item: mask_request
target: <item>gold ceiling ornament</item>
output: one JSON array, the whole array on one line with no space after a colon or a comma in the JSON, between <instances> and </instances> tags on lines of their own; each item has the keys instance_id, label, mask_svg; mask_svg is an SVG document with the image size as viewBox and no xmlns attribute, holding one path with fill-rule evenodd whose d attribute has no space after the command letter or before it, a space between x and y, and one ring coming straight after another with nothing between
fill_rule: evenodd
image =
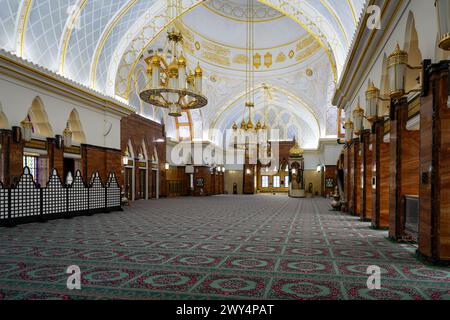
<instances>
[{"instance_id":1,"label":"gold ceiling ornament","mask_svg":"<svg viewBox=\"0 0 450 320\"><path fill-rule=\"evenodd\" d=\"M247 58L248 57L244 54L236 54L233 58L233 63L238 64L246 64L248 63Z\"/></svg>"},{"instance_id":2,"label":"gold ceiling ornament","mask_svg":"<svg viewBox=\"0 0 450 320\"><path fill-rule=\"evenodd\" d=\"M311 45L315 41L314 37L310 36L299 41L296 46L296 52L301 51L305 48Z\"/></svg>"},{"instance_id":3,"label":"gold ceiling ornament","mask_svg":"<svg viewBox=\"0 0 450 320\"><path fill-rule=\"evenodd\" d=\"M264 57L264 64L266 68L270 68L272 66L273 62L273 57L271 53L269 52L267 52Z\"/></svg>"},{"instance_id":4,"label":"gold ceiling ornament","mask_svg":"<svg viewBox=\"0 0 450 320\"><path fill-rule=\"evenodd\" d=\"M253 145L265 146L267 139L267 128L266 123L262 124L259 120L255 126L253 121L252 112L255 106L255 91L254 76L255 72L254 68L259 68L261 65L261 55L258 53L254 53L255 49L254 38L254 0L247 0L247 6L249 18L249 23L247 24L246 47L246 87L245 96L246 98L243 115L243 119L239 130L236 124L233 124L232 128L234 133L240 137L235 146L239 148L248 148L250 144ZM268 57L266 53L265 61L271 64L272 56ZM248 121L245 120L246 112L248 110ZM269 88L264 85L264 89Z\"/></svg>"},{"instance_id":5,"label":"gold ceiling ornament","mask_svg":"<svg viewBox=\"0 0 450 320\"><path fill-rule=\"evenodd\" d=\"M282 52L281 52L277 55L276 60L276 62L281 63L286 61L286 55Z\"/></svg>"},{"instance_id":6,"label":"gold ceiling ornament","mask_svg":"<svg viewBox=\"0 0 450 320\"><path fill-rule=\"evenodd\" d=\"M208 101L206 97L202 92L203 71L198 63L193 74L188 68L188 62L179 48L182 45L183 37L182 33L174 28L167 32L167 43L165 49L154 51L150 49L148 57L144 59L147 65L147 72L150 79L146 87L140 94L140 98L144 101L154 106L169 109L169 115L175 117L180 117L182 110L198 109L207 105Z\"/></svg>"},{"instance_id":7,"label":"gold ceiling ornament","mask_svg":"<svg viewBox=\"0 0 450 320\"><path fill-rule=\"evenodd\" d=\"M258 69L261 67L262 63L262 59L260 54L259 53L255 53L257 54L254 54L253 59L253 66Z\"/></svg>"},{"instance_id":8,"label":"gold ceiling ornament","mask_svg":"<svg viewBox=\"0 0 450 320\"><path fill-rule=\"evenodd\" d=\"M306 71L306 75L309 77L312 77L313 75L313 71L312 70L308 68Z\"/></svg>"},{"instance_id":9,"label":"gold ceiling ornament","mask_svg":"<svg viewBox=\"0 0 450 320\"><path fill-rule=\"evenodd\" d=\"M295 52L292 50L291 50L288 55L291 60L295 55Z\"/></svg>"},{"instance_id":10,"label":"gold ceiling ornament","mask_svg":"<svg viewBox=\"0 0 450 320\"><path fill-rule=\"evenodd\" d=\"M195 45L196 50L200 50L201 48L201 44L197 41L196 40Z\"/></svg>"}]
</instances>

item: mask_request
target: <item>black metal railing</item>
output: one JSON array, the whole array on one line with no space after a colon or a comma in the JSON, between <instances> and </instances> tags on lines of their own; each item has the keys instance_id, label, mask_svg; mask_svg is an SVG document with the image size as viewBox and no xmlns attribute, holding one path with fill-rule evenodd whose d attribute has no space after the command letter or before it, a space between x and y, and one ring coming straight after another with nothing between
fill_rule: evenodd
<instances>
[{"instance_id":1,"label":"black metal railing","mask_svg":"<svg viewBox=\"0 0 450 320\"><path fill-rule=\"evenodd\" d=\"M0 226L13 226L18 224L41 221L85 215L91 215L97 213L105 213L115 211L121 211L121 190L114 172L110 174L105 185L102 182L98 173L94 173L88 186L83 180L80 171L77 171L74 178L70 174L63 184L56 170L53 170L50 176L46 187L40 187L34 180L29 168L26 167L17 183L10 188L6 188L0 183Z\"/></svg>"},{"instance_id":2,"label":"black metal railing","mask_svg":"<svg viewBox=\"0 0 450 320\"><path fill-rule=\"evenodd\" d=\"M403 197L404 209L404 228L406 236L412 238L412 240L417 241L419 232L419 210L420 212L419 203L419 196L413 196L407 195Z\"/></svg>"}]
</instances>

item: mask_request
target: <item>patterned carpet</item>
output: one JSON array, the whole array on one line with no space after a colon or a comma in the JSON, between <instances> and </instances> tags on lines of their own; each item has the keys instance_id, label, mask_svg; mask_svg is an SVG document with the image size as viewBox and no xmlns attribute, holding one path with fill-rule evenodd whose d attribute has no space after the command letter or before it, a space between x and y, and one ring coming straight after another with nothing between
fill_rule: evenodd
<instances>
[{"instance_id":1,"label":"patterned carpet","mask_svg":"<svg viewBox=\"0 0 450 320\"><path fill-rule=\"evenodd\" d=\"M387 232L370 230L369 224L360 222L354 217L329 211L328 201L323 199L295 200L280 196L222 196L206 198L187 198L142 202L138 202L123 212L53 221L43 224L32 224L0 230L0 299L232 299L450 299L450 269L426 266L414 258L415 246L392 243L386 239ZM66 268L71 265L78 265L82 272L82 291L69 291L66 287ZM382 270L382 291L368 291L366 268L377 264Z\"/></svg>"}]
</instances>

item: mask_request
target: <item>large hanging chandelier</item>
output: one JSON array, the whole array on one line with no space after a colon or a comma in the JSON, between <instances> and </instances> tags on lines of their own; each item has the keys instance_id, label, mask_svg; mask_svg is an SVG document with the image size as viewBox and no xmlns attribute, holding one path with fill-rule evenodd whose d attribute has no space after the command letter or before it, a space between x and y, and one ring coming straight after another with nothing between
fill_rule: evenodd
<instances>
[{"instance_id":1,"label":"large hanging chandelier","mask_svg":"<svg viewBox=\"0 0 450 320\"><path fill-rule=\"evenodd\" d=\"M147 73L150 79L146 87L140 94L140 98L144 101L152 105L163 108L169 109L169 115L175 117L180 117L182 110L198 109L207 105L208 101L202 90L203 71L198 63L194 71L188 67L188 63L182 52L183 35L174 27L167 32L167 42L163 50L149 51L149 56L144 59L147 65ZM177 14L175 11L172 14L175 18ZM178 11L178 6L174 8Z\"/></svg>"}]
</instances>

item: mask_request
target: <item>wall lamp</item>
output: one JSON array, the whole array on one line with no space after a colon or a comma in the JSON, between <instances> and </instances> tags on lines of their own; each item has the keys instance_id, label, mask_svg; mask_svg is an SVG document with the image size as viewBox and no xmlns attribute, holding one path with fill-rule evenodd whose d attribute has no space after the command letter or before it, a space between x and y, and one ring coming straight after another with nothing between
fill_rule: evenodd
<instances>
[{"instance_id":1,"label":"wall lamp","mask_svg":"<svg viewBox=\"0 0 450 320\"><path fill-rule=\"evenodd\" d=\"M439 47L446 51L450 51L450 0L435 0L435 4L438 20L439 31L440 37Z\"/></svg>"},{"instance_id":2,"label":"wall lamp","mask_svg":"<svg viewBox=\"0 0 450 320\"><path fill-rule=\"evenodd\" d=\"M128 165L130 159L130 155L128 149L129 148L127 148L124 153L123 158L122 156L122 161L124 166Z\"/></svg>"},{"instance_id":3,"label":"wall lamp","mask_svg":"<svg viewBox=\"0 0 450 320\"><path fill-rule=\"evenodd\" d=\"M354 125L350 118L347 118L347 119L344 125L345 131L345 142L341 142L343 141L340 139L336 140L339 145L344 145L349 144L353 141Z\"/></svg>"},{"instance_id":4,"label":"wall lamp","mask_svg":"<svg viewBox=\"0 0 450 320\"><path fill-rule=\"evenodd\" d=\"M389 81L390 89L390 99L398 99L412 92L421 92L423 89L414 89L408 92L405 91L405 82L407 69L414 70L423 70L423 66L410 66L408 63L408 52L401 50L399 45L397 43L395 50L389 56L387 60ZM419 82L421 87L422 83L422 76Z\"/></svg>"},{"instance_id":5,"label":"wall lamp","mask_svg":"<svg viewBox=\"0 0 450 320\"><path fill-rule=\"evenodd\" d=\"M21 128L21 133L22 137L25 142L30 142L32 139L32 133L33 125L27 116L20 124Z\"/></svg>"},{"instance_id":6,"label":"wall lamp","mask_svg":"<svg viewBox=\"0 0 450 320\"><path fill-rule=\"evenodd\" d=\"M66 127L63 131L63 138L65 147L71 148L70 147L72 146L72 142L73 132L71 131L69 122L67 122Z\"/></svg>"}]
</instances>

